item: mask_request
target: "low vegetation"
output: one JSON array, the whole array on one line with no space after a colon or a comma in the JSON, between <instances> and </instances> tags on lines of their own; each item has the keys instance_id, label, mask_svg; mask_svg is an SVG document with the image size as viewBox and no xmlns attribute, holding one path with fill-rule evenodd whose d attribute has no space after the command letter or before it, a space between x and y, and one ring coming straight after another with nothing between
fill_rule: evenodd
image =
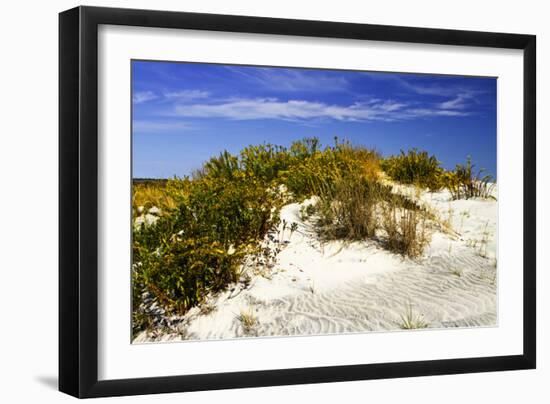
<instances>
[{"instance_id":1,"label":"low vegetation","mask_svg":"<svg viewBox=\"0 0 550 404\"><path fill-rule=\"evenodd\" d=\"M258 319L255 315L252 309L247 309L249 310L242 310L240 313L237 317L238 321L240 322L242 327L245 334L249 334L258 324Z\"/></svg>"},{"instance_id":2,"label":"low vegetation","mask_svg":"<svg viewBox=\"0 0 550 404\"><path fill-rule=\"evenodd\" d=\"M464 165L460 164L457 165L454 171L445 172L443 176L443 182L450 192L453 199L464 199L477 198L494 199L493 193L495 185L493 177L490 175L484 175L484 170L482 169L476 172L474 170L474 166L471 162L471 158L469 157Z\"/></svg>"},{"instance_id":3,"label":"low vegetation","mask_svg":"<svg viewBox=\"0 0 550 404\"><path fill-rule=\"evenodd\" d=\"M155 224L150 226L143 225L133 233L133 279L134 313L138 313L142 294L146 293L154 297L155 301L169 312L181 314L193 306L202 302L208 293L221 291L229 284L238 280L238 270L245 255L254 253L258 248L258 243L278 222L277 212L272 211L279 203L266 186L252 186L246 176L240 173L233 179L206 177L199 180L173 180L168 183L165 190L176 203L176 207L162 206L161 210L165 212ZM135 317L135 325L141 330L140 317Z\"/></svg>"},{"instance_id":4,"label":"low vegetation","mask_svg":"<svg viewBox=\"0 0 550 404\"><path fill-rule=\"evenodd\" d=\"M448 189L453 200L474 198L495 199L493 195L495 184L493 176L485 174L483 169L476 171L469 156L464 164L457 164L454 170L447 171L442 168L440 163L435 156L429 154L425 151L420 151L414 148L405 153L403 150L399 155L391 156L381 161L381 166L387 176L398 183L414 185L421 188L426 188L432 191L437 191L443 188Z\"/></svg>"},{"instance_id":5,"label":"low vegetation","mask_svg":"<svg viewBox=\"0 0 550 404\"><path fill-rule=\"evenodd\" d=\"M411 302L409 302L404 313L400 315L401 321L400 327L407 330L416 329L422 329L428 327L428 323L424 319L423 315L414 313L413 306Z\"/></svg>"},{"instance_id":6,"label":"low vegetation","mask_svg":"<svg viewBox=\"0 0 550 404\"><path fill-rule=\"evenodd\" d=\"M386 242L388 249L410 257L416 257L421 255L430 240L427 224L428 219L428 215L417 209L410 210L404 209L397 209L391 205L384 209L383 220L383 228L388 236Z\"/></svg>"},{"instance_id":7,"label":"low vegetation","mask_svg":"<svg viewBox=\"0 0 550 404\"><path fill-rule=\"evenodd\" d=\"M135 220L156 208L154 221L134 220L132 281L133 291L133 334L152 327L155 317L143 302L148 301L161 308L166 315L182 315L192 307L205 302L207 296L222 291L230 284L241 280L243 262L267 262L273 259L273 251L266 248L262 240L276 238L280 207L316 196L318 201L303 208L302 217L311 220L321 240L372 240L390 251L412 258L421 256L429 240L429 215L415 200L397 193L383 179L388 176L394 181L426 187L433 190L446 186L452 188L453 197L486 197L491 193L489 178L481 177L483 185L478 186L479 177L472 176L470 163L449 173L444 171L435 157L417 150L384 159L375 151L335 139L334 144L323 148L317 138L306 138L287 147L265 144L247 147L236 155L226 151L208 161L191 176L163 181L134 181L132 206ZM290 235L297 230L297 224L289 223L283 231ZM240 315L244 326L248 317Z\"/></svg>"},{"instance_id":8,"label":"low vegetation","mask_svg":"<svg viewBox=\"0 0 550 404\"><path fill-rule=\"evenodd\" d=\"M382 161L382 167L388 176L395 181L405 184L412 184L424 188L428 188L434 191L440 189L443 185L441 181L443 170L439 162L435 156L429 154L425 151L420 151L415 148L410 150L406 154L403 150L399 155L388 157Z\"/></svg>"},{"instance_id":9,"label":"low vegetation","mask_svg":"<svg viewBox=\"0 0 550 404\"><path fill-rule=\"evenodd\" d=\"M172 209L176 207L176 204L170 193L166 191L166 185L167 181L163 180L134 180L132 203L134 217L138 216L142 213L145 212L154 207Z\"/></svg>"}]
</instances>

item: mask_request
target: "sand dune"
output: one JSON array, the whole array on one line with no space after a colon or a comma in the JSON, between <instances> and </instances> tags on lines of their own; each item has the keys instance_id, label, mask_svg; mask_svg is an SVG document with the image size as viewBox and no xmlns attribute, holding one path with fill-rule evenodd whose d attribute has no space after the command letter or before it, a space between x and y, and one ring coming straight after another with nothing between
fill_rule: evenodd
<instances>
[{"instance_id":1,"label":"sand dune","mask_svg":"<svg viewBox=\"0 0 550 404\"><path fill-rule=\"evenodd\" d=\"M436 230L422 259L412 260L384 250L374 242L358 242L352 243L332 242L323 244L318 241L310 223L302 221L300 215L301 206L315 201L286 205L281 212L281 220L299 225L293 233L279 227L278 237L283 247L273 267L260 273L251 265L243 269L250 275L250 282L235 284L228 291L210 298L207 304L200 308L194 308L181 318L173 318L169 328L154 334L143 332L133 342L231 338L253 336L311 335L334 333L399 330L408 322L429 328L493 326L497 325L497 299L496 250L497 202L484 200L450 201L445 192L421 194L420 199L431 207L449 226L448 231ZM243 321L242 314L249 319L249 323Z\"/></svg>"}]
</instances>

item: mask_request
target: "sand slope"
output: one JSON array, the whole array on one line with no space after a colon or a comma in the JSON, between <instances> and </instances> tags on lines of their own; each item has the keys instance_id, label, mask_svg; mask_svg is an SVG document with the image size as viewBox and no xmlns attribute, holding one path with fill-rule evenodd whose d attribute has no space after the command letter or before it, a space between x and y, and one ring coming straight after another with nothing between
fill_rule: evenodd
<instances>
[{"instance_id":1,"label":"sand slope","mask_svg":"<svg viewBox=\"0 0 550 404\"><path fill-rule=\"evenodd\" d=\"M310 223L301 220L300 208L314 200L286 205L281 212L281 220L299 225L294 233L280 224L276 238L283 247L273 268L259 272L253 265L243 268L250 276L250 282L235 284L226 292L213 297L201 308L194 308L181 318L173 318L170 327L152 334L143 332L133 342L144 342L192 339L214 339L253 336L309 335L332 333L396 330L402 329L406 318L430 328L453 327L494 326L497 322L496 234L497 216L497 202L484 200L451 201L445 192L420 194L420 199L431 207L449 226L448 231L435 231L423 258L414 261L386 251L373 242L359 242L346 244L339 242L321 244L317 239ZM242 314L253 319L252 324L247 324L240 318Z\"/></svg>"}]
</instances>

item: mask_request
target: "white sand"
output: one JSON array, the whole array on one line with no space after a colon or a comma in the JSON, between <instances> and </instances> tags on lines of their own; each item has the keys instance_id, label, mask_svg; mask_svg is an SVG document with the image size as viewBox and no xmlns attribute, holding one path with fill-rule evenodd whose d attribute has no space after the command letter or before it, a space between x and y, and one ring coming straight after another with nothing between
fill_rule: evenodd
<instances>
[{"instance_id":1,"label":"white sand","mask_svg":"<svg viewBox=\"0 0 550 404\"><path fill-rule=\"evenodd\" d=\"M431 242L421 259L412 260L384 250L374 242L358 242L347 244L341 242L319 243L310 224L300 219L300 204L289 204L282 209L281 216L288 224L285 232L279 225L279 235L285 246L277 257L276 264L262 276L250 266L243 268L252 277L249 285L235 284L227 291L209 299L207 306L211 311L199 308L192 309L182 318L177 320L172 331L165 330L154 335L142 333L133 342L165 341L187 339L213 339L251 336L306 335L331 333L400 330L408 308L412 306L413 320L421 320L430 328L453 327L494 326L497 320L496 251L497 201L469 200L450 201L447 191L436 193L425 192L418 196L451 228L433 231ZM239 317L242 312L255 318L253 326L245 327ZM291 235L288 226L296 222L299 228ZM404 188L398 192L413 193L411 189Z\"/></svg>"}]
</instances>

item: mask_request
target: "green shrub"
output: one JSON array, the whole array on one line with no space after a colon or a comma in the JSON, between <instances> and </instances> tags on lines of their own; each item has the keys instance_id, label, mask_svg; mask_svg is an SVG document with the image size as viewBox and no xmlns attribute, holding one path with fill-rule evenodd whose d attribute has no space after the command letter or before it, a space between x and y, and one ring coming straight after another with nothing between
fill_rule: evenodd
<instances>
[{"instance_id":1,"label":"green shrub","mask_svg":"<svg viewBox=\"0 0 550 404\"><path fill-rule=\"evenodd\" d=\"M398 156L391 156L381 161L382 168L389 177L394 180L406 184L412 184L427 188L433 191L441 189L441 176L443 172L439 162L435 156L431 156L425 151L418 151L415 147L406 153L403 150Z\"/></svg>"},{"instance_id":2,"label":"green shrub","mask_svg":"<svg viewBox=\"0 0 550 404\"><path fill-rule=\"evenodd\" d=\"M303 154L295 161L287 172L283 173L282 180L290 191L299 199L321 194L329 191L333 191L336 184L343 176L350 175L366 178L370 181L375 181L378 177L380 170L379 163L380 155L374 151L361 147L353 146L347 142L340 143L335 138L335 146L327 147L323 150L318 150L318 144L314 142L310 145L308 153Z\"/></svg>"},{"instance_id":3,"label":"green shrub","mask_svg":"<svg viewBox=\"0 0 550 404\"><path fill-rule=\"evenodd\" d=\"M207 176L214 178L219 178L232 179L236 173L240 170L240 165L238 157L233 155L226 150L225 150L217 157L212 157L209 161L205 163L203 168L197 172L198 179Z\"/></svg>"},{"instance_id":4,"label":"green shrub","mask_svg":"<svg viewBox=\"0 0 550 404\"><path fill-rule=\"evenodd\" d=\"M258 248L258 243L278 222L277 210L280 204L275 194L255 180L251 180L242 172L234 172L231 179L223 177L213 179L208 177L187 182L185 192L179 192L179 206L150 226L143 225L133 233L133 281L134 313L139 307L141 297L145 292L169 312L182 314L191 307L201 302L208 293L218 291L238 279L238 271L244 256ZM149 324L144 313L136 313L133 319L141 321L133 325L135 333Z\"/></svg>"},{"instance_id":5,"label":"green shrub","mask_svg":"<svg viewBox=\"0 0 550 404\"><path fill-rule=\"evenodd\" d=\"M268 144L263 144L258 146L249 146L242 150L240 154L240 163L243 169L249 177L254 178L268 184L278 178L280 173L288 169L292 160L285 147Z\"/></svg>"},{"instance_id":6,"label":"green shrub","mask_svg":"<svg viewBox=\"0 0 550 404\"><path fill-rule=\"evenodd\" d=\"M314 137L310 138L305 138L301 140L293 142L290 148L289 152L292 157L299 160L303 160L310 157L314 154L320 151L320 143L318 138Z\"/></svg>"}]
</instances>

